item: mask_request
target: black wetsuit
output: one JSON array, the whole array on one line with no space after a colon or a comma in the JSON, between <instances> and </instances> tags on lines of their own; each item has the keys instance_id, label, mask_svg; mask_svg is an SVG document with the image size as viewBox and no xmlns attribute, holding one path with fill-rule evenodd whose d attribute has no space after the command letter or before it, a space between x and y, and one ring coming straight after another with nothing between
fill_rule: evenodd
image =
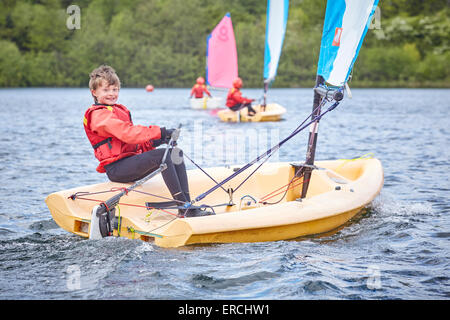
<instances>
[{"instance_id":1,"label":"black wetsuit","mask_svg":"<svg viewBox=\"0 0 450 320\"><path fill-rule=\"evenodd\" d=\"M256 112L252 107L251 102L245 104L243 103L239 103L231 107L228 107L233 111L237 111L243 108L247 107L249 113L256 113Z\"/></svg>"},{"instance_id":2,"label":"black wetsuit","mask_svg":"<svg viewBox=\"0 0 450 320\"><path fill-rule=\"evenodd\" d=\"M166 148L162 148L152 150L136 155L124 158L104 166L108 177L111 181L120 183L133 182L143 178L159 168ZM189 188L186 170L181 149L175 148L181 153L175 154L177 157L176 165L172 159L172 151L169 151L166 160L167 168L162 171L162 176L174 200L185 202L190 202Z\"/></svg>"}]
</instances>

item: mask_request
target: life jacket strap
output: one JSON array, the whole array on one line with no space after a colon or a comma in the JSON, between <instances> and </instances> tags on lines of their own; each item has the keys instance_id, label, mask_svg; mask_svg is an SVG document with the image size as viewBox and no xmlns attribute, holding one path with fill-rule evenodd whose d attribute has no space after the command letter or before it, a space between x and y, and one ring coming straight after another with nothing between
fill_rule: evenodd
<instances>
[{"instance_id":1,"label":"life jacket strap","mask_svg":"<svg viewBox=\"0 0 450 320\"><path fill-rule=\"evenodd\" d=\"M106 139L101 141L94 145L93 146L94 150L101 146L102 146L102 145L107 143L110 149L112 149L111 141L111 137L109 137Z\"/></svg>"}]
</instances>

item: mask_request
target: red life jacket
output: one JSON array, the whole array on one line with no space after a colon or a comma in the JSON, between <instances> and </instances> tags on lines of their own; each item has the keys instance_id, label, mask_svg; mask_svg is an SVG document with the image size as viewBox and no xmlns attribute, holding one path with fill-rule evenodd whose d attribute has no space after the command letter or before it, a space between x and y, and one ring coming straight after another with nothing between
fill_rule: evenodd
<instances>
[{"instance_id":1,"label":"red life jacket","mask_svg":"<svg viewBox=\"0 0 450 320\"><path fill-rule=\"evenodd\" d=\"M91 129L91 116L93 111L101 109L106 109L113 113L119 119L125 122L128 122L133 125L130 112L124 105L116 104L112 106L100 105L93 105L85 112L84 121L83 121L86 134L94 150L95 157L100 161L100 163L96 170L101 173L107 172L105 171L104 166L120 159L154 149L150 141L144 144L130 144L122 141L113 136L106 137L100 135Z\"/></svg>"},{"instance_id":2,"label":"red life jacket","mask_svg":"<svg viewBox=\"0 0 450 320\"><path fill-rule=\"evenodd\" d=\"M209 91L208 90L205 85L195 84L192 89L191 91L191 95L195 94L195 98L203 98L203 92L207 93L209 97L210 96L211 96Z\"/></svg>"},{"instance_id":3,"label":"red life jacket","mask_svg":"<svg viewBox=\"0 0 450 320\"><path fill-rule=\"evenodd\" d=\"M232 107L238 104L245 103L243 104L252 102L252 100L244 97L242 97L242 94L239 89L233 87L233 88L230 89L227 96L226 106L231 108Z\"/></svg>"}]
</instances>

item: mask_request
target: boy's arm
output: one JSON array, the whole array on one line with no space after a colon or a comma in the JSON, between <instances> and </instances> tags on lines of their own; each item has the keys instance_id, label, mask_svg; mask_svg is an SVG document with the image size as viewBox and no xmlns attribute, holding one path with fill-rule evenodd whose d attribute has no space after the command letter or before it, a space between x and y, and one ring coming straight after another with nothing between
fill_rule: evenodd
<instances>
[{"instance_id":1,"label":"boy's arm","mask_svg":"<svg viewBox=\"0 0 450 320\"><path fill-rule=\"evenodd\" d=\"M239 91L237 91L233 93L233 96L234 100L238 102L239 103L245 103L243 104L249 103L253 101L252 99L248 99L244 97L242 97L242 93Z\"/></svg>"},{"instance_id":2,"label":"boy's arm","mask_svg":"<svg viewBox=\"0 0 450 320\"><path fill-rule=\"evenodd\" d=\"M209 91L206 86L204 86L204 90L206 94L208 94L209 97L211 97L211 95Z\"/></svg>"},{"instance_id":3,"label":"boy's arm","mask_svg":"<svg viewBox=\"0 0 450 320\"><path fill-rule=\"evenodd\" d=\"M161 139L161 129L157 126L149 126L149 127L138 125L134 125L129 122L123 121L117 118L111 111L104 109L100 109L92 112L91 119L91 129L99 134L99 135L107 137L113 136L122 141L129 144L142 144L147 142L150 140Z\"/></svg>"},{"instance_id":4,"label":"boy's arm","mask_svg":"<svg viewBox=\"0 0 450 320\"><path fill-rule=\"evenodd\" d=\"M194 85L191 90L190 97L192 97L195 91L196 87L195 85Z\"/></svg>"}]
</instances>

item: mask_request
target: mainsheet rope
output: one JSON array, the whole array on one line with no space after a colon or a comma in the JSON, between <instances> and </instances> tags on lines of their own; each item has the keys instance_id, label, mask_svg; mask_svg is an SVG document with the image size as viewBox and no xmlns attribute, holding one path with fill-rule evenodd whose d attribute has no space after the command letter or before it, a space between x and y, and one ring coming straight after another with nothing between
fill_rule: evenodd
<instances>
[{"instance_id":1,"label":"mainsheet rope","mask_svg":"<svg viewBox=\"0 0 450 320\"><path fill-rule=\"evenodd\" d=\"M261 160L264 156L268 156L267 157L255 170L238 185L239 186L232 190L235 191L240 188L241 185L245 182L264 164L272 155L274 151L276 151L280 148L278 148L269 153L268 152L268 151L261 155ZM185 156L198 168L213 181L216 185L220 185L220 186L224 192L229 193L227 192L229 191L222 187L223 183L220 184L214 179L204 170L189 157L184 153ZM323 99L322 103L313 110L297 128L293 130L291 134L292 136L297 134L296 130L298 130L308 119L310 117L325 103L325 99ZM299 132L303 130L302 128ZM257 161L252 164L252 165L257 162ZM281 146L280 143L279 146Z\"/></svg>"}]
</instances>

